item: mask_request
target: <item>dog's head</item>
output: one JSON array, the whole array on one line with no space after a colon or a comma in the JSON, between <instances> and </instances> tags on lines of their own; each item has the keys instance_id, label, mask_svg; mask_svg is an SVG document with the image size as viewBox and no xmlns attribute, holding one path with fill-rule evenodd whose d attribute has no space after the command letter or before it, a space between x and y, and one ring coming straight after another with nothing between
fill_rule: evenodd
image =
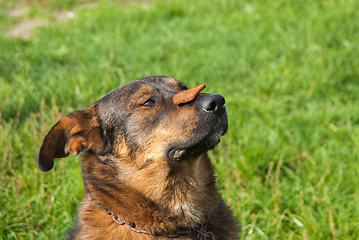
<instances>
[{"instance_id":1,"label":"dog's head","mask_svg":"<svg viewBox=\"0 0 359 240\"><path fill-rule=\"evenodd\" d=\"M183 91L188 91L184 84L168 77L160 77L156 76L143 78L122 86L110 92L101 99L84 110L75 111L66 116L56 123L45 138L40 150L38 161L39 168L43 171L48 171L52 169L55 158L67 157L69 153L78 155L81 151L100 156L114 156L122 161L132 161L132 165L138 168L143 168L155 162L172 166L187 159L194 159L218 144L222 135L226 133L228 125L227 116L223 97L217 94L193 93L190 100L175 103L173 99L176 94Z\"/></svg>"}]
</instances>

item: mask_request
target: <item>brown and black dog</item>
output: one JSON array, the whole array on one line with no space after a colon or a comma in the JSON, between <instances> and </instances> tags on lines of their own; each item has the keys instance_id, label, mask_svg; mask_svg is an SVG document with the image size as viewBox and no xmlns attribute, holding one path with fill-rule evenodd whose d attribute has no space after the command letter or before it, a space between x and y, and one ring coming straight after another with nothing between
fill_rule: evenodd
<instances>
[{"instance_id":1,"label":"brown and black dog","mask_svg":"<svg viewBox=\"0 0 359 240\"><path fill-rule=\"evenodd\" d=\"M142 78L122 86L112 91L86 109L72 112L55 124L45 138L39 152L38 165L42 171L50 171L54 164L54 158L63 158L71 154L76 155L83 151L82 166L85 189L85 197L80 210L76 227L68 234L68 239L206 239L229 240L238 239L238 229L236 220L218 193L214 169L206 153L218 144L222 135L226 133L228 124L224 98L220 95L199 93L203 87L188 90L184 84L170 77L154 76Z\"/></svg>"}]
</instances>

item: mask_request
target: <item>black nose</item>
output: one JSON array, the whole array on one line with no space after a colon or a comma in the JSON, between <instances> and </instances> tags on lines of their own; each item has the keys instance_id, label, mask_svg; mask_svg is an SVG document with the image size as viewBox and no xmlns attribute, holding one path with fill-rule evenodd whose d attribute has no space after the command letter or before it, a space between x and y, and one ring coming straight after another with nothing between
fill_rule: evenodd
<instances>
[{"instance_id":1,"label":"black nose","mask_svg":"<svg viewBox=\"0 0 359 240\"><path fill-rule=\"evenodd\" d=\"M218 94L211 94L207 96L202 100L202 107L206 112L210 112L215 113L222 114L225 112L225 108L224 103L225 105L225 101L224 97Z\"/></svg>"}]
</instances>

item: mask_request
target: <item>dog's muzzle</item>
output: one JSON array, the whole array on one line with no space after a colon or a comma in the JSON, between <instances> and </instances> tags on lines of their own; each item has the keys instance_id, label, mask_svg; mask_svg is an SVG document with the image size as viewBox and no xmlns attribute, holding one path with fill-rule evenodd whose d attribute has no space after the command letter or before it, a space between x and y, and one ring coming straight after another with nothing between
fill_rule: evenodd
<instances>
[{"instance_id":1,"label":"dog's muzzle","mask_svg":"<svg viewBox=\"0 0 359 240\"><path fill-rule=\"evenodd\" d=\"M204 118L212 118L215 123L211 123L212 127L199 132L194 134L194 137L198 136L198 140L193 141L189 145L185 144L177 146L169 150L168 154L168 158L173 162L177 162L182 160L191 155L198 153L203 153L209 150L214 148L220 141L220 137L224 135L227 131L228 127L228 122L227 117L224 97L218 94L206 94L198 99L198 103L200 108L203 113Z\"/></svg>"}]
</instances>

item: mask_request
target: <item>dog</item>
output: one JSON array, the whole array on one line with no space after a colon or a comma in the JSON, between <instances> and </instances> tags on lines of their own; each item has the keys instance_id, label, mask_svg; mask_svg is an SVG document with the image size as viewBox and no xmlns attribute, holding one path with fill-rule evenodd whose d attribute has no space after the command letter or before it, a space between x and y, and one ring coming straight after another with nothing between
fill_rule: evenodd
<instances>
[{"instance_id":1,"label":"dog","mask_svg":"<svg viewBox=\"0 0 359 240\"><path fill-rule=\"evenodd\" d=\"M85 196L79 212L76 225L67 235L68 239L205 239L229 240L238 239L238 225L231 211L221 198L216 185L215 171L206 153L220 142L220 137L227 132L228 124L224 98L218 94L199 93L206 85L190 89L184 84L170 77L152 76L139 79L115 89L85 109L72 112L56 123L45 137L39 152L38 165L43 172L53 169L54 158L63 158L70 154L77 155L83 151L82 164Z\"/></svg>"}]
</instances>

